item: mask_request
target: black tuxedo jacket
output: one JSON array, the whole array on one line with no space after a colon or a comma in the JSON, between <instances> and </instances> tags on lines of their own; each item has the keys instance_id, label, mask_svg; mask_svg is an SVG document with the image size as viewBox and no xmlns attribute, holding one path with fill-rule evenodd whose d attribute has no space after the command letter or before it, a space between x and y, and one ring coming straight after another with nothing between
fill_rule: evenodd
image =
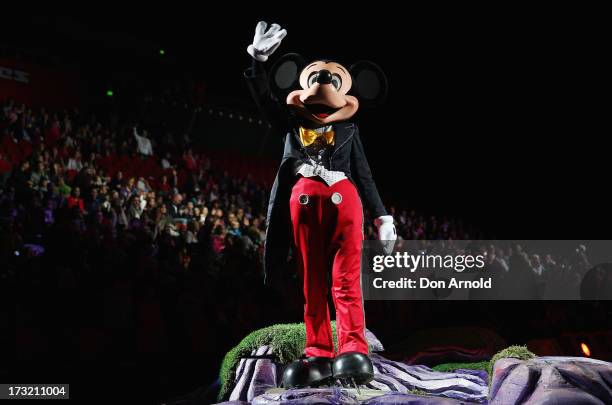
<instances>
[{"instance_id":1,"label":"black tuxedo jacket","mask_svg":"<svg viewBox=\"0 0 612 405\"><path fill-rule=\"evenodd\" d=\"M265 118L272 127L284 137L284 153L271 192L267 213L266 226L266 238L264 254L265 283L274 274L286 266L292 239L291 233L289 201L292 188L298 178L296 172L300 165L307 160L305 150L300 141L298 131L300 119L292 115L285 104L273 98L269 91L267 76L262 68L253 67L245 71L245 77L252 95ZM375 218L387 214L373 179L364 151L357 126L353 123L340 122L331 124L336 135L333 149L323 162L326 169L344 172L348 178L356 187L362 200Z\"/></svg>"}]
</instances>

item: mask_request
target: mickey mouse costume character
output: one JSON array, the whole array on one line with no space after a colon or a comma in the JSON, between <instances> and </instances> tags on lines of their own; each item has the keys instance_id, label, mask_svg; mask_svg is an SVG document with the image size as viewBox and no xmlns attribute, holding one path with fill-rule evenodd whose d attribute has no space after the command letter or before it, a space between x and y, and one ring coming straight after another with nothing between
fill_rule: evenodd
<instances>
[{"instance_id":1,"label":"mickey mouse costume character","mask_svg":"<svg viewBox=\"0 0 612 405\"><path fill-rule=\"evenodd\" d=\"M386 96L386 77L375 64L365 61L358 62L349 69L339 63L329 60L315 60L307 64L299 54L288 54L281 57L266 75L263 65L288 33L277 24L268 25L262 21L257 24L253 43L246 48L253 60L245 76L254 99L268 122L284 134L284 153L271 193L268 209L264 265L266 280L285 266L292 242L303 282L306 335L305 357L287 366L283 376L284 388L324 385L334 380L351 381L354 385L368 383L373 377L373 366L368 356L360 272L363 236L363 216L362 199L374 216L379 239L385 241L387 251L397 237L392 217L386 211L373 180L356 124L347 121L358 111L360 103L378 104ZM329 275L331 275L331 292L336 312L338 351L334 351L327 296Z\"/></svg>"}]
</instances>

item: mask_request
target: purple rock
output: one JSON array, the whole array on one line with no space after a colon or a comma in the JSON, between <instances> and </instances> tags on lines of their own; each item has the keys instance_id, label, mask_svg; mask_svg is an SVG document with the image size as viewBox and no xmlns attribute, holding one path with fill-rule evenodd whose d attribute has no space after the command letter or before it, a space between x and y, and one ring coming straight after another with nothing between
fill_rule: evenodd
<instances>
[{"instance_id":1,"label":"purple rock","mask_svg":"<svg viewBox=\"0 0 612 405\"><path fill-rule=\"evenodd\" d=\"M252 359L241 359L239 366L239 374L237 371L235 384L229 398L230 401L235 400L246 400L248 391L250 386L250 382L253 376L254 367L253 366L256 360Z\"/></svg>"},{"instance_id":2,"label":"purple rock","mask_svg":"<svg viewBox=\"0 0 612 405\"><path fill-rule=\"evenodd\" d=\"M467 374L471 375L476 376L483 381L488 381L488 375L487 371L478 369L457 369L453 372L459 374Z\"/></svg>"},{"instance_id":3,"label":"purple rock","mask_svg":"<svg viewBox=\"0 0 612 405\"><path fill-rule=\"evenodd\" d=\"M216 405L249 405L249 402L241 401L226 401L224 402L223 402L215 404Z\"/></svg>"},{"instance_id":4,"label":"purple rock","mask_svg":"<svg viewBox=\"0 0 612 405\"><path fill-rule=\"evenodd\" d=\"M381 352L385 350L384 347L378 338L371 331L366 328L365 332L365 336L369 346L371 352Z\"/></svg>"},{"instance_id":5,"label":"purple rock","mask_svg":"<svg viewBox=\"0 0 612 405\"><path fill-rule=\"evenodd\" d=\"M230 395L229 400L244 400L249 401L266 390L276 385L276 374L275 365L268 359L247 358L240 361L236 374L235 386ZM253 357L269 355L272 351L268 346L262 346L252 352Z\"/></svg>"},{"instance_id":6,"label":"purple rock","mask_svg":"<svg viewBox=\"0 0 612 405\"><path fill-rule=\"evenodd\" d=\"M406 392L415 389L434 395L465 401L481 403L486 402L488 393L488 380L486 372L475 370L464 370L452 372L437 372L425 366L419 365L408 365L404 363L390 360L373 353L371 357L375 369L374 382L387 385L390 391ZM382 389L370 383L368 388ZM402 385L405 389L396 389L396 385Z\"/></svg>"},{"instance_id":7,"label":"purple rock","mask_svg":"<svg viewBox=\"0 0 612 405\"><path fill-rule=\"evenodd\" d=\"M488 391L488 380L486 372L479 370L459 370L449 373L437 372L426 366L420 365L412 365L387 359L372 352L371 357L375 371L374 380L362 387L380 391L381 403L418 403L434 403L431 399L410 394L410 390L416 389L437 397L438 403L456 403L456 400L475 403L486 402ZM269 356L274 352L269 346L263 346L252 352L250 357L241 359L237 367L233 389L228 400L241 401L250 401L261 404L294 403L345 403L349 404L358 403L356 399L339 387L320 389L289 390L278 393L265 393L270 389L276 387L281 369ZM384 348L378 339L370 331L366 331L367 340L373 352Z\"/></svg>"},{"instance_id":8,"label":"purple rock","mask_svg":"<svg viewBox=\"0 0 612 405\"><path fill-rule=\"evenodd\" d=\"M378 390L383 395L394 394L409 394L410 390L417 389L437 397L441 402L444 398L476 403L482 403L486 401L488 390L487 374L481 370L459 370L451 373L437 372L425 366L419 365L408 365L404 363L389 360L377 354L371 354L375 371L374 380L363 387ZM271 349L265 345L252 353L255 358L242 359L238 367L235 386L230 396L229 400L243 400L255 402L255 397L261 403L292 403L287 401L327 403L344 403L349 400L347 394L334 387L322 391L313 389L295 390L289 390L282 393L276 393L264 394L267 390L276 386L278 374L277 365L267 358L256 358L271 354ZM387 404L395 398L403 401L416 400L429 401L428 397L416 397L412 395L408 397L401 396L395 397L391 396L386 398Z\"/></svg>"},{"instance_id":9,"label":"purple rock","mask_svg":"<svg viewBox=\"0 0 612 405\"><path fill-rule=\"evenodd\" d=\"M255 397L264 393L269 389L276 387L276 366L271 359L261 359L256 361L253 376L247 396L247 399L250 400Z\"/></svg>"},{"instance_id":10,"label":"purple rock","mask_svg":"<svg viewBox=\"0 0 612 405\"><path fill-rule=\"evenodd\" d=\"M496 362L493 371L490 404L506 404L510 403L533 404L605 404L612 403L612 363L588 358L574 357L539 357L524 361L510 358L501 359Z\"/></svg>"},{"instance_id":11,"label":"purple rock","mask_svg":"<svg viewBox=\"0 0 612 405\"><path fill-rule=\"evenodd\" d=\"M276 393L267 393L254 398L252 402L253 405L276 405L280 404L287 405L309 404L334 405L356 405L360 402L353 396L339 388L317 388L294 389Z\"/></svg>"},{"instance_id":12,"label":"purple rock","mask_svg":"<svg viewBox=\"0 0 612 405\"><path fill-rule=\"evenodd\" d=\"M411 394L392 393L374 397L362 402L363 405L436 405L457 405L463 403L455 400L436 397L428 397Z\"/></svg>"}]
</instances>

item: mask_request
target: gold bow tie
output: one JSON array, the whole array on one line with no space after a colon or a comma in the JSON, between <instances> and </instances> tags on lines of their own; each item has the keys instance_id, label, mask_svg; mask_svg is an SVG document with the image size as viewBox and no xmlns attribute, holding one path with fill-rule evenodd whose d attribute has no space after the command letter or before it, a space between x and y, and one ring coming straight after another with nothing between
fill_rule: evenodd
<instances>
[{"instance_id":1,"label":"gold bow tie","mask_svg":"<svg viewBox=\"0 0 612 405\"><path fill-rule=\"evenodd\" d=\"M335 133L333 130L325 132L320 133L314 130L301 127L299 129L300 140L304 146L309 146L319 138L323 141L328 145L334 145L335 139Z\"/></svg>"}]
</instances>

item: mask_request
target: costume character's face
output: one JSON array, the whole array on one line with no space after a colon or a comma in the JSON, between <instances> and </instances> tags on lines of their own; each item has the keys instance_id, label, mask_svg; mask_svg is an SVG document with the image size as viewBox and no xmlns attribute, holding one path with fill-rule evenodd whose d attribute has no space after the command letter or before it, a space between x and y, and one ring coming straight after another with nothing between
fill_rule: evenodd
<instances>
[{"instance_id":1,"label":"costume character's face","mask_svg":"<svg viewBox=\"0 0 612 405\"><path fill-rule=\"evenodd\" d=\"M315 125L321 126L347 120L354 116L360 106L373 106L380 105L386 97L387 91L387 80L381 68L369 61L360 61L347 68L340 63L328 60L315 60L307 64L299 54L291 54L283 55L271 68L269 76L269 87L274 99L285 104L298 116Z\"/></svg>"},{"instance_id":2,"label":"costume character's face","mask_svg":"<svg viewBox=\"0 0 612 405\"><path fill-rule=\"evenodd\" d=\"M338 63L330 61L315 61L304 68L299 76L299 84L301 88L293 91L287 96L286 103L295 113L312 122L323 125L351 118L359 108L359 103L356 97L347 94L352 86L352 78L347 68Z\"/></svg>"}]
</instances>

